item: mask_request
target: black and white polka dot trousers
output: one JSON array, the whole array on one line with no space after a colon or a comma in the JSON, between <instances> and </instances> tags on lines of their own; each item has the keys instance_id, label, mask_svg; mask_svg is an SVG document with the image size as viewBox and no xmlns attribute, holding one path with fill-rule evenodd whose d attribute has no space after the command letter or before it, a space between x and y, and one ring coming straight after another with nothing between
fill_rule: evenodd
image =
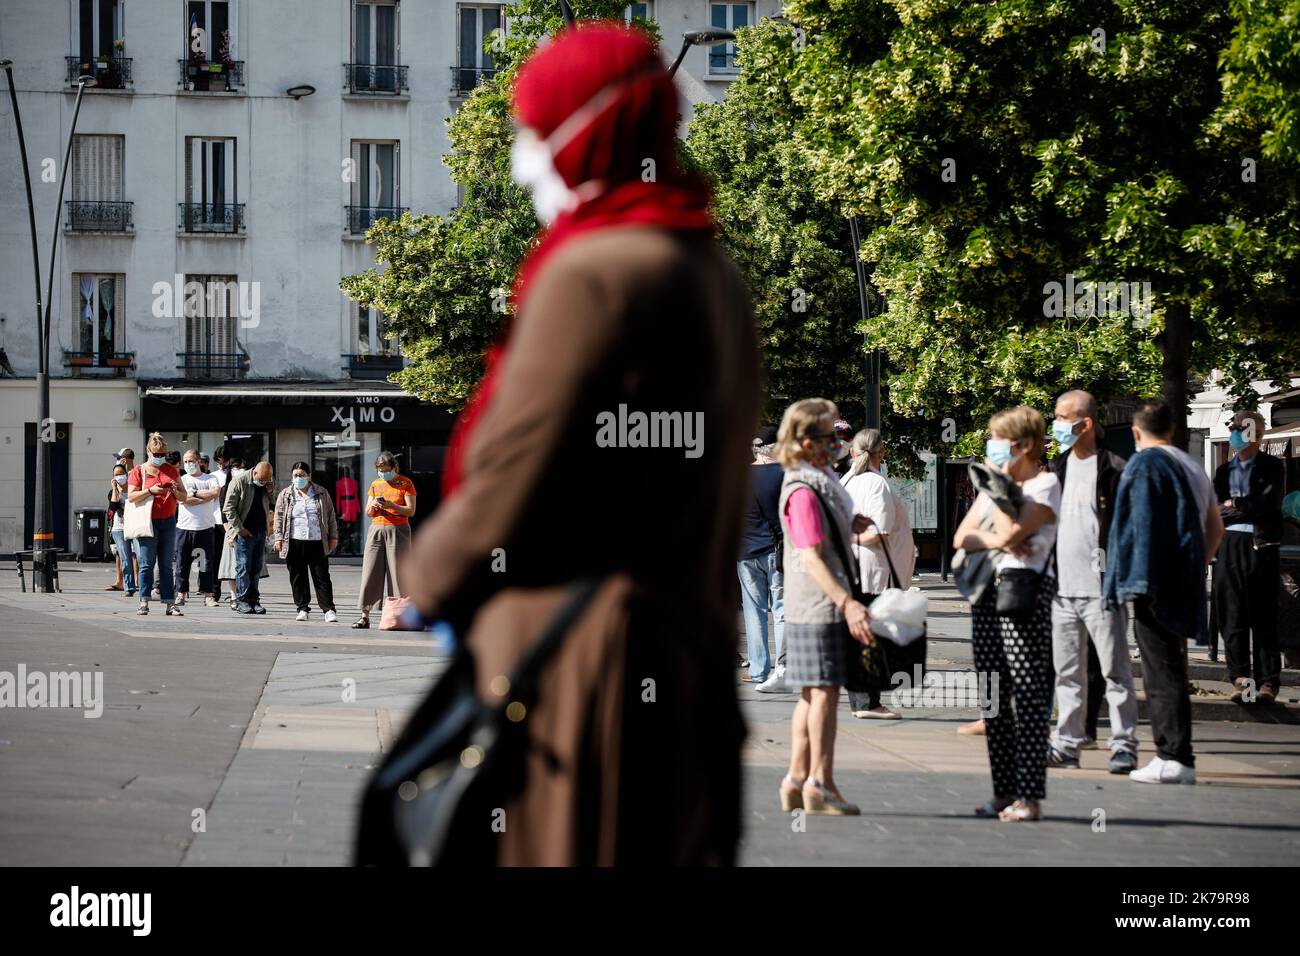
<instances>
[{"instance_id":1,"label":"black and white polka dot trousers","mask_svg":"<svg viewBox=\"0 0 1300 956\"><path fill-rule=\"evenodd\" d=\"M973 608L973 653L976 670L987 680L991 713L985 713L987 743L995 796L1041 801L1046 795L1046 764L1052 696L1051 628L1050 605L1056 582L1049 578L1040 588L1037 606L1029 618L1017 619L996 614L993 594ZM993 693L992 675L997 675L997 690Z\"/></svg>"}]
</instances>

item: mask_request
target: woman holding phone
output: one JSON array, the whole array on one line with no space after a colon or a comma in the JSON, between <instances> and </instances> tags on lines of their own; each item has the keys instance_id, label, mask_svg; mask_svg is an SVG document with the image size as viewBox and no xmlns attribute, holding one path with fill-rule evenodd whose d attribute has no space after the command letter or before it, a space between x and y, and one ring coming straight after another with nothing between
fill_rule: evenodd
<instances>
[{"instance_id":1,"label":"woman holding phone","mask_svg":"<svg viewBox=\"0 0 1300 956\"><path fill-rule=\"evenodd\" d=\"M139 586L140 600L137 615L149 614L149 597L152 591L155 566L159 569L159 592L168 616L182 616L175 604L174 579L173 573L178 504L190 501L190 495L181 482L179 473L175 467L167 463L167 444L161 433L150 434L146 447L146 461L131 471L127 485L127 499L134 504L151 503L153 536L135 538L139 554L140 576Z\"/></svg>"},{"instance_id":2,"label":"woman holding phone","mask_svg":"<svg viewBox=\"0 0 1300 956\"><path fill-rule=\"evenodd\" d=\"M358 603L362 615L351 627L359 629L368 629L371 609L384 597L386 586L389 595L404 596L398 577L399 564L411 542L410 519L415 514L416 490L412 480L399 474L396 459L390 452L383 451L374 459L378 477L369 486L365 513L372 519L364 551L362 578Z\"/></svg>"}]
</instances>

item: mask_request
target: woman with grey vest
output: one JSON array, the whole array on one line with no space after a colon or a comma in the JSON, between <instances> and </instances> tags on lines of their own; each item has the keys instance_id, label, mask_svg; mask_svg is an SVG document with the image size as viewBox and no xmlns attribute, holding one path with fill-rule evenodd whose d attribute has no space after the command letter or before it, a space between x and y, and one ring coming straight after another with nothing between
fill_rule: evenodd
<instances>
[{"instance_id":1,"label":"woman with grey vest","mask_svg":"<svg viewBox=\"0 0 1300 956\"><path fill-rule=\"evenodd\" d=\"M869 527L865 518L854 514L852 500L830 467L838 450L833 424L839 413L833 403L823 399L804 399L789 406L783 417L773 455L786 469L779 506L784 535L786 683L801 694L793 715L791 764L779 790L783 810L799 808L814 814L857 815L859 808L845 800L833 781L833 756L839 689L844 682L848 638L867 644L873 643L867 607L854 597L854 568L849 563L847 542Z\"/></svg>"}]
</instances>

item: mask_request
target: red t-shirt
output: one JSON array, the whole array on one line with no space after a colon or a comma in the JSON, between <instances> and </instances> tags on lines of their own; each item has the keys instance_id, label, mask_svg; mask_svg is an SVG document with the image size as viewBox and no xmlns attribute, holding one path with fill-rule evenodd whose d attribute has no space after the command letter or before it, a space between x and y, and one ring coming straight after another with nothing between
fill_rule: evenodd
<instances>
[{"instance_id":1,"label":"red t-shirt","mask_svg":"<svg viewBox=\"0 0 1300 956\"><path fill-rule=\"evenodd\" d=\"M141 464L132 470L128 479L128 486L133 486L147 490L157 484L163 476L169 477L173 483L179 483L179 474L176 468L168 463L158 467L158 476L151 476L144 472ZM179 506L172 490L157 494L153 499L151 515L153 519L164 519L176 516Z\"/></svg>"}]
</instances>

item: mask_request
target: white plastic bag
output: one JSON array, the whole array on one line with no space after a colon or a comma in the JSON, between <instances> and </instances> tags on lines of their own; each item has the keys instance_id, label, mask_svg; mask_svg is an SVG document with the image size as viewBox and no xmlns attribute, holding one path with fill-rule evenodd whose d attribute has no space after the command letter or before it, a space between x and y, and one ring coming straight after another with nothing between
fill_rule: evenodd
<instances>
[{"instance_id":1,"label":"white plastic bag","mask_svg":"<svg viewBox=\"0 0 1300 956\"><path fill-rule=\"evenodd\" d=\"M905 591L895 588L886 588L872 603L869 609L871 630L901 646L909 644L924 634L929 599L917 590Z\"/></svg>"}]
</instances>

